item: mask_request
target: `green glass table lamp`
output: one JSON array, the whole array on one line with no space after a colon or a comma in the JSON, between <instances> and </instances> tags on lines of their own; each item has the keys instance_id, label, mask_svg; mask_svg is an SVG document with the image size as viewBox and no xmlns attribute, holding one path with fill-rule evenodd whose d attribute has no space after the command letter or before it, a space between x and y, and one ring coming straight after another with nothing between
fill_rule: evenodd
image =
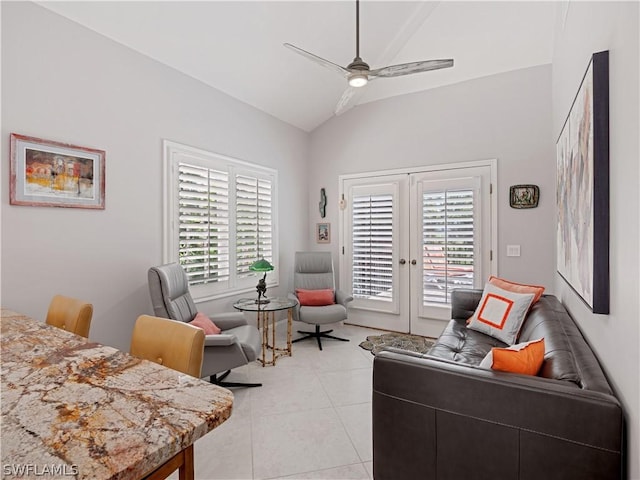
<instances>
[{"instance_id":1,"label":"green glass table lamp","mask_svg":"<svg viewBox=\"0 0 640 480\"><path fill-rule=\"evenodd\" d=\"M264 276L259 280L256 289L258 294L258 298L255 303L261 304L265 304L270 302L270 300L266 298L266 278L267 272L274 270L274 267L266 260L263 257L262 259L255 261L249 268L250 271L259 272L264 272Z\"/></svg>"}]
</instances>

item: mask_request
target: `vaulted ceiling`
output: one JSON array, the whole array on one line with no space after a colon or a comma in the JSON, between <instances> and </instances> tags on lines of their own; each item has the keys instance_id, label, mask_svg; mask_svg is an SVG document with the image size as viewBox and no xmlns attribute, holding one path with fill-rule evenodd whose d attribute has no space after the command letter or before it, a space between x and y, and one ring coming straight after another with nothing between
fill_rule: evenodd
<instances>
[{"instance_id":1,"label":"vaulted ceiling","mask_svg":"<svg viewBox=\"0 0 640 480\"><path fill-rule=\"evenodd\" d=\"M355 56L355 1L241 1L41 2L42 6L184 73L305 131L311 131L333 116L337 104L347 86L346 78L285 48L282 43L288 42L342 66L349 64ZM454 58L454 68L415 74L403 77L375 80L359 91L351 103L356 105L508 71L551 62L556 6L555 2L491 2L473 1L413 2L362 0L360 4L360 56L373 68L394 64L432 59Z\"/></svg>"}]
</instances>

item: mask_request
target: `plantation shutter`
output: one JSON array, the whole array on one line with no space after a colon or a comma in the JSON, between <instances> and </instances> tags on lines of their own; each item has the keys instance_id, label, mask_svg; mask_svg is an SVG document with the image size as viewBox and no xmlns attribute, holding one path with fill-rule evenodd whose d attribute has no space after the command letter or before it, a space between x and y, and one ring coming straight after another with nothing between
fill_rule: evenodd
<instances>
[{"instance_id":1,"label":"plantation shutter","mask_svg":"<svg viewBox=\"0 0 640 480\"><path fill-rule=\"evenodd\" d=\"M263 257L276 268L266 277L267 285L275 286L279 284L277 218L277 171L272 169L166 140L163 143L165 167L165 196L163 204L164 222L163 262L180 262L187 274L191 294L196 302L212 300L254 290L257 274L249 270L250 265Z\"/></svg>"},{"instance_id":2,"label":"plantation shutter","mask_svg":"<svg viewBox=\"0 0 640 480\"><path fill-rule=\"evenodd\" d=\"M474 284L474 246L475 242L474 215L474 190L469 188L424 191L422 197L423 281L423 304L450 304L452 289L461 287L472 288Z\"/></svg>"},{"instance_id":3,"label":"plantation shutter","mask_svg":"<svg viewBox=\"0 0 640 480\"><path fill-rule=\"evenodd\" d=\"M393 195L389 194L353 195L352 220L352 281L353 297L358 298L392 302L393 270Z\"/></svg>"},{"instance_id":4,"label":"plantation shutter","mask_svg":"<svg viewBox=\"0 0 640 480\"><path fill-rule=\"evenodd\" d=\"M264 258L271 262L273 257L273 225L272 202L272 182L267 179L243 175L236 175L235 189L236 193L236 271L239 277L254 275L249 269L250 265L257 260Z\"/></svg>"},{"instance_id":5,"label":"plantation shutter","mask_svg":"<svg viewBox=\"0 0 640 480\"><path fill-rule=\"evenodd\" d=\"M228 174L225 172L185 163L178 163L179 185L178 199L179 221L179 261L187 273L190 285L196 285L229 280L229 199Z\"/></svg>"}]
</instances>

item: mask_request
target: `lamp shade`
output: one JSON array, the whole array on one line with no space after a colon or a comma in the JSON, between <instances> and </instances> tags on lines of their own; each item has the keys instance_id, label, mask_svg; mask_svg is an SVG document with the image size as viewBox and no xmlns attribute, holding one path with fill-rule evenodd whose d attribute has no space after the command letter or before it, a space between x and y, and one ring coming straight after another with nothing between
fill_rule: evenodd
<instances>
[{"instance_id":1,"label":"lamp shade","mask_svg":"<svg viewBox=\"0 0 640 480\"><path fill-rule=\"evenodd\" d=\"M274 270L274 267L268 261L263 258L261 259L256 261L252 264L250 265L249 270L257 272L266 272Z\"/></svg>"}]
</instances>

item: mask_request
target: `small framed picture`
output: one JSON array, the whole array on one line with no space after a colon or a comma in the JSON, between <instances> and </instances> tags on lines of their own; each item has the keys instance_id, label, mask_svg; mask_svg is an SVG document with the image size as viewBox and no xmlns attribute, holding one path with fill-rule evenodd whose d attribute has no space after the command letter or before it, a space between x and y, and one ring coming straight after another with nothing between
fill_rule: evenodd
<instances>
[{"instance_id":1,"label":"small framed picture","mask_svg":"<svg viewBox=\"0 0 640 480\"><path fill-rule=\"evenodd\" d=\"M539 196L539 187L536 185L515 185L510 187L510 206L517 209L534 208L538 206Z\"/></svg>"},{"instance_id":2,"label":"small framed picture","mask_svg":"<svg viewBox=\"0 0 640 480\"><path fill-rule=\"evenodd\" d=\"M10 187L10 205L16 205L105 209L105 151L27 136L12 133L10 137L11 142L10 151L11 156Z\"/></svg>"},{"instance_id":3,"label":"small framed picture","mask_svg":"<svg viewBox=\"0 0 640 480\"><path fill-rule=\"evenodd\" d=\"M317 223L316 228L316 239L317 243L330 243L331 236L330 227L330 223Z\"/></svg>"}]
</instances>

